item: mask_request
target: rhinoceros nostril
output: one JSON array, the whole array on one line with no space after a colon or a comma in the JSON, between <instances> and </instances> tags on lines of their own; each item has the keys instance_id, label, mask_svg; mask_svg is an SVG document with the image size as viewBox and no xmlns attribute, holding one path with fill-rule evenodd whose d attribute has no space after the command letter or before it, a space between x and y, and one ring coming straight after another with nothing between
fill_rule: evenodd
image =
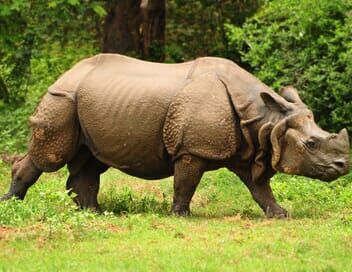
<instances>
[{"instance_id":1,"label":"rhinoceros nostril","mask_svg":"<svg viewBox=\"0 0 352 272\"><path fill-rule=\"evenodd\" d=\"M347 163L343 160L335 160L333 163L333 165L336 169L341 170L339 169L344 169L344 168L346 164Z\"/></svg>"}]
</instances>

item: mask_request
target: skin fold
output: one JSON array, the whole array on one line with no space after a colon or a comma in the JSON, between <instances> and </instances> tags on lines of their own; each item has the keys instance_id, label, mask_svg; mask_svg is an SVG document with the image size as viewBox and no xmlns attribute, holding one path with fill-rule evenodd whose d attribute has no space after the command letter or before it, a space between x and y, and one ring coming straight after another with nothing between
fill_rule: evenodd
<instances>
[{"instance_id":1,"label":"skin fold","mask_svg":"<svg viewBox=\"0 0 352 272\"><path fill-rule=\"evenodd\" d=\"M166 64L146 62L115 54L101 54L91 58L83 60L65 73L50 87L30 119L32 131L27 154L13 164L11 188L0 200L6 200L13 196L23 199L29 187L34 184L42 172L56 171L67 164L70 173L65 187L75 194L74 200L80 207L99 210L97 199L101 174L111 166L128 174L146 179L158 179L174 175L174 194L172 212L181 215L189 215L191 199L204 172L224 167L237 174L248 188L254 199L268 217L287 217L287 211L277 204L270 187L270 179L277 171L331 181L349 172L349 140L346 128L337 133L328 133L317 126L312 113L300 99L297 91L292 87L283 87L280 96L263 83L231 61L220 58L206 57L179 64Z\"/></svg>"}]
</instances>

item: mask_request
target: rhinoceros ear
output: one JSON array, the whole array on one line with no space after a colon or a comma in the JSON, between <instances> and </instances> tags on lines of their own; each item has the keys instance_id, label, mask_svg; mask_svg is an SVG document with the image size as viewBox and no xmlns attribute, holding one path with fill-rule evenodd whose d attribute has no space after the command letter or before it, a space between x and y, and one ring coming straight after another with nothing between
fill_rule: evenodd
<instances>
[{"instance_id":1,"label":"rhinoceros ear","mask_svg":"<svg viewBox=\"0 0 352 272\"><path fill-rule=\"evenodd\" d=\"M299 104L304 104L300 98L298 93L297 89L296 89L292 86L286 86L281 89L279 93L283 97L289 102Z\"/></svg>"},{"instance_id":2,"label":"rhinoceros ear","mask_svg":"<svg viewBox=\"0 0 352 272\"><path fill-rule=\"evenodd\" d=\"M265 181L265 174L269 172L271 170L270 165L270 151L268 150L270 147L270 135L272 131L273 127L273 125L270 121L261 127L259 131L258 136L259 148L255 158L254 164L252 166L252 170L251 170L253 182L258 183L262 182L260 181Z\"/></svg>"},{"instance_id":3,"label":"rhinoceros ear","mask_svg":"<svg viewBox=\"0 0 352 272\"><path fill-rule=\"evenodd\" d=\"M286 117L285 119L281 120L273 129L271 133L270 138L272 146L272 168L278 171L277 166L281 157L281 145L282 147L281 140L282 136L284 135L288 128L288 121Z\"/></svg>"},{"instance_id":4,"label":"rhinoceros ear","mask_svg":"<svg viewBox=\"0 0 352 272\"><path fill-rule=\"evenodd\" d=\"M287 112L292 108L286 100L277 94L276 93L262 92L261 91L260 95L264 103L271 111L278 112L286 113Z\"/></svg>"}]
</instances>

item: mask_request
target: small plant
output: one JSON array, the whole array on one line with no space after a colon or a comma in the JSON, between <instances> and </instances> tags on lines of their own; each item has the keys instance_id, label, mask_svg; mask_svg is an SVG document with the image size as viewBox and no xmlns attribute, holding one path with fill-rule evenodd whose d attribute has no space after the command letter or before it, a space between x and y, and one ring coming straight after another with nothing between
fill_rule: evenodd
<instances>
[{"instance_id":1,"label":"small plant","mask_svg":"<svg viewBox=\"0 0 352 272\"><path fill-rule=\"evenodd\" d=\"M141 195L134 193L132 189L128 187L124 187L119 190L113 187L106 192L104 192L100 198L101 200L103 210L115 213L115 214L138 213L160 213L165 214L169 212L170 204L165 198L161 199L157 199L155 195L150 193L146 193Z\"/></svg>"}]
</instances>

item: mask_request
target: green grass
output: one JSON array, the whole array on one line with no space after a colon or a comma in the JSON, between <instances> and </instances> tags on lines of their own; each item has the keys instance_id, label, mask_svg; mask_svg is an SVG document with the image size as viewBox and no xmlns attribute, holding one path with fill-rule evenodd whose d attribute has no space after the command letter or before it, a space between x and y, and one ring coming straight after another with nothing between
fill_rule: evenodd
<instances>
[{"instance_id":1,"label":"green grass","mask_svg":"<svg viewBox=\"0 0 352 272\"><path fill-rule=\"evenodd\" d=\"M100 202L105 211L99 215L86 211L79 211L65 192L66 169L53 174L45 174L30 190L24 201L11 200L0 204L0 271L352 271L352 174L328 184L300 177L278 175L274 177L272 185L278 200L292 214L288 220L265 219L261 211L237 177L223 169L205 174L195 196L192 205L193 217L181 218L169 215L169 211L172 197L172 179L157 181L145 181L125 175L115 170L110 170L103 175L100 196ZM4 193L8 188L10 168L4 163L0 163L0 194Z\"/></svg>"}]
</instances>

